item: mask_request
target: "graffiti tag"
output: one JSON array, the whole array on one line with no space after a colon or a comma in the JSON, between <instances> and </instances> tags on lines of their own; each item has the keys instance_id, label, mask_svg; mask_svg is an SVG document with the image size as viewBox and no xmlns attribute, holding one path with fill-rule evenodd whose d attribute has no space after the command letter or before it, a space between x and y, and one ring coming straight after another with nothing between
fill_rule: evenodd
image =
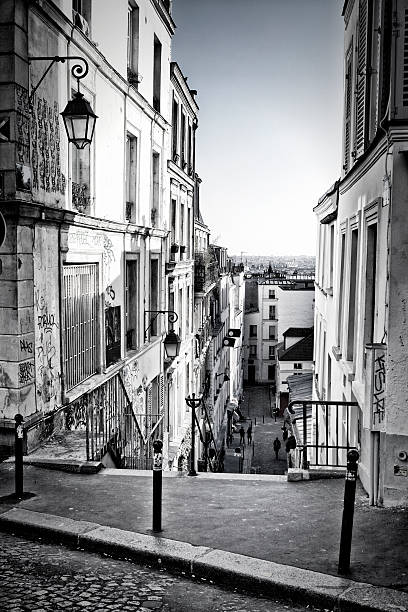
<instances>
[{"instance_id":1,"label":"graffiti tag","mask_svg":"<svg viewBox=\"0 0 408 612\"><path fill-rule=\"evenodd\" d=\"M373 413L373 426L379 425L383 422L385 415L385 386L386 382L385 359L385 354L383 353L376 356L374 363L373 397L372 407Z\"/></svg>"},{"instance_id":2,"label":"graffiti tag","mask_svg":"<svg viewBox=\"0 0 408 612\"><path fill-rule=\"evenodd\" d=\"M35 374L35 367L33 362L24 362L19 364L19 382L22 384L27 384L33 381Z\"/></svg>"}]
</instances>

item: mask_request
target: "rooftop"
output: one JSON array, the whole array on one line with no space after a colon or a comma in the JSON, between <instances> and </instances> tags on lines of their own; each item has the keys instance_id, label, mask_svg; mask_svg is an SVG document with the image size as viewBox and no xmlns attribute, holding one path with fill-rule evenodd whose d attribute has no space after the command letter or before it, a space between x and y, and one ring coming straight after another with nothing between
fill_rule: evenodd
<instances>
[{"instance_id":1,"label":"rooftop","mask_svg":"<svg viewBox=\"0 0 408 612\"><path fill-rule=\"evenodd\" d=\"M313 361L314 336L313 331L309 335L303 338L291 346L287 349L280 350L278 354L279 356L279 361L294 361L298 362L307 361Z\"/></svg>"},{"instance_id":2,"label":"rooftop","mask_svg":"<svg viewBox=\"0 0 408 612\"><path fill-rule=\"evenodd\" d=\"M304 328L290 327L284 333L283 331L283 336L286 337L301 337L303 338L309 335L313 332L313 327Z\"/></svg>"}]
</instances>

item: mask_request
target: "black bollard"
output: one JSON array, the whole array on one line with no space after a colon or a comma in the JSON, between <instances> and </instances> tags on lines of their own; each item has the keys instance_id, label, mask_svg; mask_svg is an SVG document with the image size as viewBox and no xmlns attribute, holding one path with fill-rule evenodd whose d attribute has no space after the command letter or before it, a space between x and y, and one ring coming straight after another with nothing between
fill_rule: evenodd
<instances>
[{"instance_id":1,"label":"black bollard","mask_svg":"<svg viewBox=\"0 0 408 612\"><path fill-rule=\"evenodd\" d=\"M347 452L347 469L345 482L344 503L342 522L340 546L338 569L338 574L348 574L350 571L350 558L352 537L355 495L359 455L358 451L353 449Z\"/></svg>"},{"instance_id":2,"label":"black bollard","mask_svg":"<svg viewBox=\"0 0 408 612\"><path fill-rule=\"evenodd\" d=\"M153 526L152 528L153 532L161 532L162 530L161 522L162 514L162 453L163 443L159 440L155 440L153 443L153 449L154 453L153 460Z\"/></svg>"},{"instance_id":3,"label":"black bollard","mask_svg":"<svg viewBox=\"0 0 408 612\"><path fill-rule=\"evenodd\" d=\"M256 416L254 420L254 424L256 427L257 422L256 424Z\"/></svg>"},{"instance_id":4,"label":"black bollard","mask_svg":"<svg viewBox=\"0 0 408 612\"><path fill-rule=\"evenodd\" d=\"M264 416L263 414L262 419L263 425L264 423Z\"/></svg>"},{"instance_id":5,"label":"black bollard","mask_svg":"<svg viewBox=\"0 0 408 612\"><path fill-rule=\"evenodd\" d=\"M15 425L15 494L16 498L21 499L23 498L23 492L24 488L23 483L23 445L24 439L23 416L20 414L15 414L15 420L16 424Z\"/></svg>"}]
</instances>

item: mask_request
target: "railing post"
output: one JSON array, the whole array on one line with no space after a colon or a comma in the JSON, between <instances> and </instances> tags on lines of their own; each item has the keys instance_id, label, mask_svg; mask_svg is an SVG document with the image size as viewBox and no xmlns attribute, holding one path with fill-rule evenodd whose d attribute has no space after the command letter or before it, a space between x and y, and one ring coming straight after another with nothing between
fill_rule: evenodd
<instances>
[{"instance_id":1,"label":"railing post","mask_svg":"<svg viewBox=\"0 0 408 612\"><path fill-rule=\"evenodd\" d=\"M308 463L307 442L307 424L306 405L307 404L303 403L303 469L308 469Z\"/></svg>"},{"instance_id":2,"label":"railing post","mask_svg":"<svg viewBox=\"0 0 408 612\"><path fill-rule=\"evenodd\" d=\"M342 522L338 569L338 574L346 574L350 572L350 559L352 536L354 511L355 495L359 454L357 450L350 450L347 454L348 462L345 482L344 503Z\"/></svg>"},{"instance_id":3,"label":"railing post","mask_svg":"<svg viewBox=\"0 0 408 612\"><path fill-rule=\"evenodd\" d=\"M23 416L20 414L16 414L15 417L15 494L16 498L21 499L23 498L23 447L24 435L23 420Z\"/></svg>"},{"instance_id":4,"label":"railing post","mask_svg":"<svg viewBox=\"0 0 408 612\"><path fill-rule=\"evenodd\" d=\"M162 516L162 453L163 443L159 440L155 440L153 443L153 523L152 528L153 532L161 532L162 530L161 522Z\"/></svg>"}]
</instances>

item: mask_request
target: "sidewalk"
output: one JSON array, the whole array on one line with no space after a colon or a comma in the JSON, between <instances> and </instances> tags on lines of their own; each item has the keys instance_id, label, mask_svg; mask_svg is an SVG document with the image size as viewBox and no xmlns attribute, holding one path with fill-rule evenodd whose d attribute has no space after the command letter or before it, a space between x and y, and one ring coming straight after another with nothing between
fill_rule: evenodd
<instances>
[{"instance_id":1,"label":"sidewalk","mask_svg":"<svg viewBox=\"0 0 408 612\"><path fill-rule=\"evenodd\" d=\"M121 549L124 556L144 555L143 550L152 549L149 562L173 551L171 563L177 567L189 549L188 566L194 574L199 570L190 557L203 554L203 547L211 549L212 567L200 565L204 577L230 576L230 582L255 587L264 592L273 592L318 602L325 591L325 604L334 604L338 596L354 584L337 577L337 564L344 481L334 480L288 483L276 476L201 473L196 477L179 477L177 473L163 473L163 530L159 539L151 535L152 473L126 470L105 469L97 474L87 475L65 473L25 466L25 491L35 493L35 497L20 502L14 511L10 500L0 499L0 529L10 529L15 533L35 533L39 529L43 537L64 538L83 546L93 546L89 539L86 544L78 539L78 531L104 526L98 533L98 550L110 553ZM399 607L360 607L355 602L348 610L408 610L408 550L406 546L408 531L408 517L405 509L374 509L369 507L364 492L359 488L356 503L350 578L356 581L405 590L405 594L397 594ZM8 463L0 465L0 488L2 497L14 491L14 466ZM381 601L380 594L384 590L376 590L375 601ZM364 586L358 593L366 593L368 587ZM174 540L176 544L165 543L164 539ZM128 548L131 544L136 549L130 554Z\"/></svg>"}]
</instances>

